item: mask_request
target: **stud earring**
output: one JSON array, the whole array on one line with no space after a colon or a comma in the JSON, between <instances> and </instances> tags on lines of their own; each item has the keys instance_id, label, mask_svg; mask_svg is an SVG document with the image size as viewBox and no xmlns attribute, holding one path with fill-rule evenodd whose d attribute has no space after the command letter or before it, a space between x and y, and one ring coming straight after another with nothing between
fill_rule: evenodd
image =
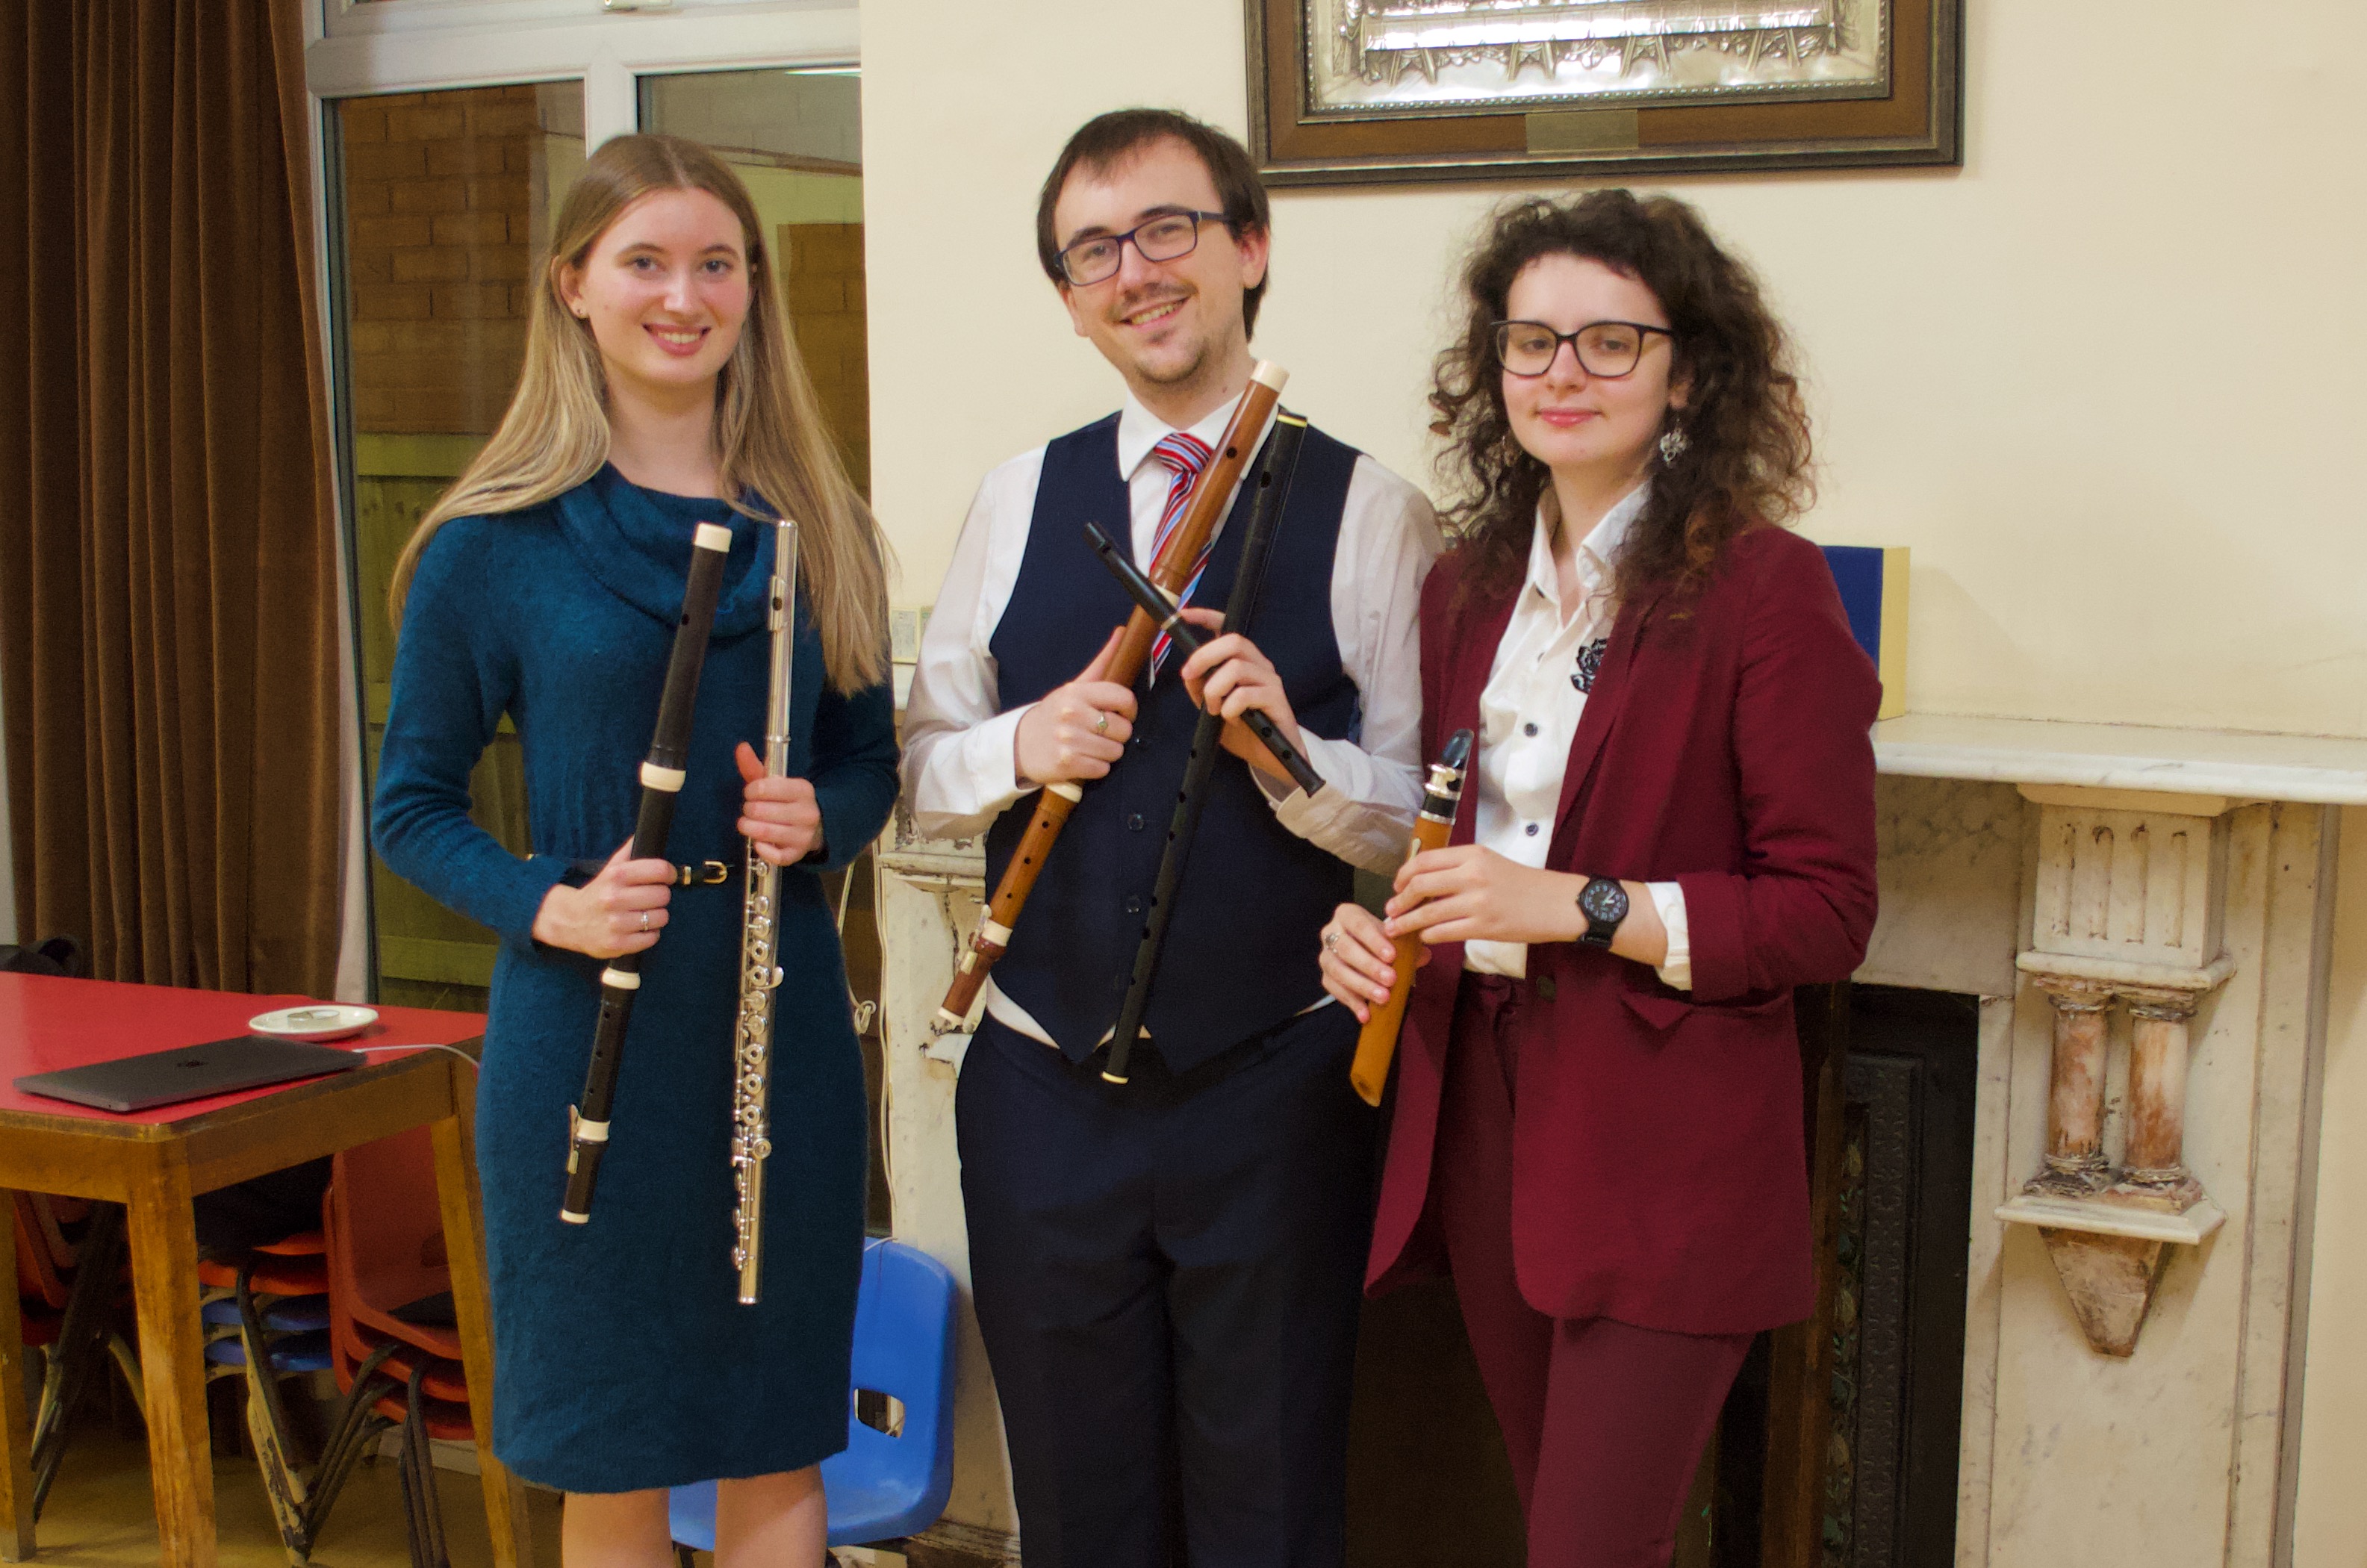
<instances>
[{"instance_id":1,"label":"stud earring","mask_svg":"<svg viewBox=\"0 0 2367 1568\"><path fill-rule=\"evenodd\" d=\"M1672 426L1659 437L1658 449L1664 466L1672 465L1690 446L1689 439L1680 426Z\"/></svg>"}]
</instances>

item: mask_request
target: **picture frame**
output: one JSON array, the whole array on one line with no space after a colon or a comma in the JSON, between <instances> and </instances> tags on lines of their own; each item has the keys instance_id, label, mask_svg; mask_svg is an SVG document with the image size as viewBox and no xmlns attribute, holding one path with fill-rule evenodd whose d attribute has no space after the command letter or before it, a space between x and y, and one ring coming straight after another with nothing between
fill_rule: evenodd
<instances>
[{"instance_id":1,"label":"picture frame","mask_svg":"<svg viewBox=\"0 0 2367 1568\"><path fill-rule=\"evenodd\" d=\"M1963 0L1245 0L1251 147L1267 184L1274 187L1654 175L1788 169L1957 165L1961 160Z\"/></svg>"}]
</instances>

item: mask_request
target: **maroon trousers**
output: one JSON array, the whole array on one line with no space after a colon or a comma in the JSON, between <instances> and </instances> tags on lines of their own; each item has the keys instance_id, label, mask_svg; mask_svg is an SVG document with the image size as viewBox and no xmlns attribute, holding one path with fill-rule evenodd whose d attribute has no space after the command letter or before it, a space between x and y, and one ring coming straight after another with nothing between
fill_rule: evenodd
<instances>
[{"instance_id":1,"label":"maroon trousers","mask_svg":"<svg viewBox=\"0 0 2367 1568\"><path fill-rule=\"evenodd\" d=\"M1511 1228L1512 1112L1518 1084L1510 1023L1527 997L1525 983L1467 973L1459 992L1440 1114L1433 1190L1461 1311L1510 1458L1528 1527L1528 1568L1666 1568L1681 1510L1727 1393L1754 1337L1749 1335L1702 1336L1643 1328L1604 1319L1557 1319L1537 1312L1523 1298L1515 1277Z\"/></svg>"}]
</instances>

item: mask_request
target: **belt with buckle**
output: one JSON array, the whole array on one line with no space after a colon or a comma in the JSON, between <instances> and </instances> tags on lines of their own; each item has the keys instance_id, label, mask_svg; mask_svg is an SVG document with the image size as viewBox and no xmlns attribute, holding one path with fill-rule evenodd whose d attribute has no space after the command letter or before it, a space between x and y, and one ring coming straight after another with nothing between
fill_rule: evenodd
<instances>
[{"instance_id":1,"label":"belt with buckle","mask_svg":"<svg viewBox=\"0 0 2367 1568\"><path fill-rule=\"evenodd\" d=\"M683 887L725 884L734 880L742 870L742 866L714 859L673 864L670 884ZM566 880L570 885L581 887L596 878L606 866L603 860L586 858L572 861Z\"/></svg>"}]
</instances>

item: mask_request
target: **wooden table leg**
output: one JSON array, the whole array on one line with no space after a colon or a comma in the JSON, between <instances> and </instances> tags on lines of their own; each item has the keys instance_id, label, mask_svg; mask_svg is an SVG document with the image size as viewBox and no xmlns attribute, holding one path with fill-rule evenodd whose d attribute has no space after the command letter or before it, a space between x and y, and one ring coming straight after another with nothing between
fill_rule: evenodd
<instances>
[{"instance_id":1,"label":"wooden table leg","mask_svg":"<svg viewBox=\"0 0 2367 1568\"><path fill-rule=\"evenodd\" d=\"M441 1211L481 1485L496 1568L533 1568L533 1541L527 1520L526 1485L493 1456L491 1441L493 1426L493 1344L483 1247L481 1199L473 1151L474 1074L452 1062L459 1115L432 1125Z\"/></svg>"},{"instance_id":2,"label":"wooden table leg","mask_svg":"<svg viewBox=\"0 0 2367 1568\"><path fill-rule=\"evenodd\" d=\"M132 1269L155 1510L160 1532L161 1562L167 1568L214 1568L216 1557L214 1505L191 1190L187 1165L178 1146L164 1146L133 1179L128 1204L130 1259Z\"/></svg>"},{"instance_id":3,"label":"wooden table leg","mask_svg":"<svg viewBox=\"0 0 2367 1568\"><path fill-rule=\"evenodd\" d=\"M16 1282L15 1195L0 1188L0 1259L7 1273L5 1288L0 1288L0 1561L22 1562L34 1556L35 1525L29 1457L31 1436L26 1414L22 1332Z\"/></svg>"}]
</instances>

